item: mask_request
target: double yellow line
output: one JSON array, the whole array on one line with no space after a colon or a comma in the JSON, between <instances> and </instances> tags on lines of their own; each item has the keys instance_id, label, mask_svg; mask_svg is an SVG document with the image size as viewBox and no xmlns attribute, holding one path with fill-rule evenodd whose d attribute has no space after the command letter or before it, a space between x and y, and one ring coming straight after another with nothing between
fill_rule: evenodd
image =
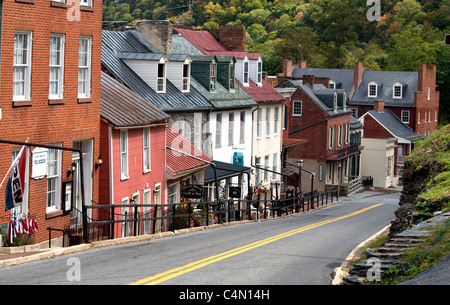
<instances>
[{"instance_id":1,"label":"double yellow line","mask_svg":"<svg viewBox=\"0 0 450 305\"><path fill-rule=\"evenodd\" d=\"M383 205L381 204L376 204L349 214L316 223L296 229L283 233L252 243L203 259L154 275L132 283L129 285L155 285L200 268L250 250L299 233L324 225L360 214L374 208Z\"/></svg>"}]
</instances>

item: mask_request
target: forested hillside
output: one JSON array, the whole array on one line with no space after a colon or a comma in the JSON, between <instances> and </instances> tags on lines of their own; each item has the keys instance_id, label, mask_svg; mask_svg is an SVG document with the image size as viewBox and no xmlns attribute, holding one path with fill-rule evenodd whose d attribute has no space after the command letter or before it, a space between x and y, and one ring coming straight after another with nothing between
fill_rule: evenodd
<instances>
[{"instance_id":1,"label":"forested hillside","mask_svg":"<svg viewBox=\"0 0 450 305\"><path fill-rule=\"evenodd\" d=\"M151 19L155 20L168 19L177 24L191 25L199 28L210 29L225 25L244 25L247 30L247 51L262 52L264 59L264 70L273 75L281 71L282 58L291 59L295 62L306 60L309 67L338 68L352 68L355 62L361 61L365 69L376 70L401 70L416 71L420 63L437 65L437 75L438 89L441 95L441 124L445 124L449 121L450 95L450 45L445 45L444 40L445 34L450 32L450 0L381 0L380 20L370 21L367 17L367 11L375 6L367 4L367 0L242 0L220 1L195 0L104 0L103 17L105 21L118 20L136 21L142 19Z\"/></svg>"}]
</instances>

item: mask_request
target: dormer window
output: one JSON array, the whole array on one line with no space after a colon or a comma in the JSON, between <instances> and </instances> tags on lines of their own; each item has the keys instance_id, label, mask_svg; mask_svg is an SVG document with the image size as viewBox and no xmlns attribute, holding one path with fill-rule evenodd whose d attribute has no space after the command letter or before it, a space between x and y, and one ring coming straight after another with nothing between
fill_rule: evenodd
<instances>
[{"instance_id":1,"label":"dormer window","mask_svg":"<svg viewBox=\"0 0 450 305\"><path fill-rule=\"evenodd\" d=\"M393 86L393 98L396 99L401 99L402 97L402 85L399 83L395 83Z\"/></svg>"},{"instance_id":2,"label":"dormer window","mask_svg":"<svg viewBox=\"0 0 450 305\"><path fill-rule=\"evenodd\" d=\"M230 64L229 69L229 87L230 91L235 90L235 68L234 64Z\"/></svg>"},{"instance_id":3,"label":"dormer window","mask_svg":"<svg viewBox=\"0 0 450 305\"><path fill-rule=\"evenodd\" d=\"M249 63L250 62L246 61L244 63L244 85L247 85L248 87L249 81Z\"/></svg>"},{"instance_id":4,"label":"dormer window","mask_svg":"<svg viewBox=\"0 0 450 305\"><path fill-rule=\"evenodd\" d=\"M373 82L370 82L368 86L368 97L377 97L377 83Z\"/></svg>"},{"instance_id":5,"label":"dormer window","mask_svg":"<svg viewBox=\"0 0 450 305\"><path fill-rule=\"evenodd\" d=\"M330 80L329 83L329 89L336 89L336 83L334 81Z\"/></svg>"},{"instance_id":6,"label":"dormer window","mask_svg":"<svg viewBox=\"0 0 450 305\"><path fill-rule=\"evenodd\" d=\"M211 64L210 69L210 91L215 91L216 89L216 70L217 66L215 64Z\"/></svg>"},{"instance_id":7,"label":"dormer window","mask_svg":"<svg viewBox=\"0 0 450 305\"><path fill-rule=\"evenodd\" d=\"M258 85L261 85L262 83L262 63L260 60L258 63L258 76L257 74L258 80Z\"/></svg>"},{"instance_id":8,"label":"dormer window","mask_svg":"<svg viewBox=\"0 0 450 305\"><path fill-rule=\"evenodd\" d=\"M185 92L189 92L190 84L190 65L188 64L184 64L183 67L183 72L182 87L182 91Z\"/></svg>"},{"instance_id":9,"label":"dormer window","mask_svg":"<svg viewBox=\"0 0 450 305\"><path fill-rule=\"evenodd\" d=\"M155 90L159 93L165 93L166 89L166 85L165 68L165 64L163 63L159 63L158 66L157 86L157 90Z\"/></svg>"}]
</instances>

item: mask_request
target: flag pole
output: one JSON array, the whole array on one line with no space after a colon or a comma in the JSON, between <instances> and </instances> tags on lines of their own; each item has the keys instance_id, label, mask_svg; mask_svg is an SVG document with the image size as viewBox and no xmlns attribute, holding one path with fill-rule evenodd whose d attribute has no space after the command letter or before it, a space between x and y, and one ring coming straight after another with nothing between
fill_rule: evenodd
<instances>
[{"instance_id":1,"label":"flag pole","mask_svg":"<svg viewBox=\"0 0 450 305\"><path fill-rule=\"evenodd\" d=\"M16 157L11 166L7 172L5 176L0 184L0 189L4 183L4 182L9 175L9 174L11 170L19 160L23 151L25 147L26 146L22 146L22 147L19 153ZM28 137L25 143L27 143L29 139Z\"/></svg>"}]
</instances>

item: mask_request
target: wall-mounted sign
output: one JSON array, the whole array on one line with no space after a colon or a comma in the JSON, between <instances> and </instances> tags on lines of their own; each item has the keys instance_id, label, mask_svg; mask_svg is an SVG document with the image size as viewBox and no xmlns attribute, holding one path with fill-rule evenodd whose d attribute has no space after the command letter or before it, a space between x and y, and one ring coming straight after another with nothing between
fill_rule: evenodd
<instances>
[{"instance_id":1,"label":"wall-mounted sign","mask_svg":"<svg viewBox=\"0 0 450 305\"><path fill-rule=\"evenodd\" d=\"M41 179L47 175L47 167L48 149L46 148L36 147L32 152L32 174L31 178L36 179Z\"/></svg>"},{"instance_id":2,"label":"wall-mounted sign","mask_svg":"<svg viewBox=\"0 0 450 305\"><path fill-rule=\"evenodd\" d=\"M63 181L62 195L63 211L66 212L70 212L72 209L73 202L72 189L73 185L73 181L65 181L64 183Z\"/></svg>"},{"instance_id":3,"label":"wall-mounted sign","mask_svg":"<svg viewBox=\"0 0 450 305\"><path fill-rule=\"evenodd\" d=\"M203 185L191 184L187 185L183 185L182 190L182 195L184 198L188 198L199 199L203 198Z\"/></svg>"}]
</instances>

